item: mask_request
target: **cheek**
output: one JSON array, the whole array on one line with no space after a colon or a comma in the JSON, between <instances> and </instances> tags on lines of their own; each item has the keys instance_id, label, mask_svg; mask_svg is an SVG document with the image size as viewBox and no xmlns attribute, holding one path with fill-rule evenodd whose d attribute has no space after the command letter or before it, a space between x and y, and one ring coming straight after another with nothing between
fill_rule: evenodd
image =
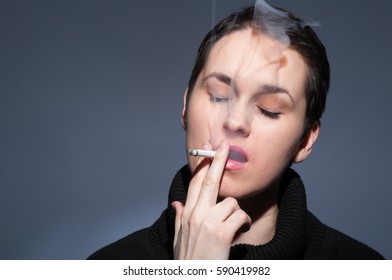
<instances>
[{"instance_id":1,"label":"cheek","mask_svg":"<svg viewBox=\"0 0 392 280\"><path fill-rule=\"evenodd\" d=\"M205 118L205 114L200 113L196 110L194 110L194 107L188 109L186 121L187 123L187 131L186 135L187 139L187 143L195 144L202 140L205 136L206 132L206 125L207 123ZM199 146L195 148L200 148L200 146Z\"/></svg>"},{"instance_id":2,"label":"cheek","mask_svg":"<svg viewBox=\"0 0 392 280\"><path fill-rule=\"evenodd\" d=\"M298 147L302 133L302 126L294 123L295 124L280 125L276 124L276 126L264 127L264 129L260 129L253 139L255 148L256 147L256 153L258 157L257 161L264 162L264 167L269 166L273 169L275 165L281 166L285 166L290 163Z\"/></svg>"},{"instance_id":3,"label":"cheek","mask_svg":"<svg viewBox=\"0 0 392 280\"><path fill-rule=\"evenodd\" d=\"M206 114L201 113L198 109L201 106L194 106L198 104L195 102L191 102L192 106L188 106L185 117L186 119L186 150L195 149L202 149L204 144L209 141L209 137L208 122L206 118ZM188 154L188 161L192 170L193 171L197 163L198 157L190 156Z\"/></svg>"},{"instance_id":4,"label":"cheek","mask_svg":"<svg viewBox=\"0 0 392 280\"><path fill-rule=\"evenodd\" d=\"M208 99L199 92L195 92L191 99L187 108L186 116L187 130L187 143L203 144L210 141L210 136L212 132L216 130L213 126L218 123L218 119L217 114L211 107ZM202 148L199 145L198 148Z\"/></svg>"}]
</instances>

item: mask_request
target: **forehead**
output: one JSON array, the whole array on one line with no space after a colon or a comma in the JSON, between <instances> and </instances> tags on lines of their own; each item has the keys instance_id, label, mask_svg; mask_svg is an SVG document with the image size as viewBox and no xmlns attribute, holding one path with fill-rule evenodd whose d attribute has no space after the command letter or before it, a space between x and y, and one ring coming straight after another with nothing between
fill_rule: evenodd
<instances>
[{"instance_id":1,"label":"forehead","mask_svg":"<svg viewBox=\"0 0 392 280\"><path fill-rule=\"evenodd\" d=\"M214 72L222 73L228 76L240 86L253 87L258 87L263 84L271 84L285 88L294 95L297 95L298 98L305 94L304 92L307 75L307 68L305 63L300 54L296 51L286 46L278 41L258 32L255 32L250 29L247 29L233 32L223 37L212 47L206 64L201 74L205 77Z\"/></svg>"}]
</instances>

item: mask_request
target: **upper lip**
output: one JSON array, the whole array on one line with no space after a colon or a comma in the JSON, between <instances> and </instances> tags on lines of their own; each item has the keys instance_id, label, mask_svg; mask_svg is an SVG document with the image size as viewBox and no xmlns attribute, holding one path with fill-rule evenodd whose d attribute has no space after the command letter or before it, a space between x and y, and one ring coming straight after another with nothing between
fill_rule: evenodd
<instances>
[{"instance_id":1,"label":"upper lip","mask_svg":"<svg viewBox=\"0 0 392 280\"><path fill-rule=\"evenodd\" d=\"M245 151L240 147L235 145L230 145L230 149L228 159L230 159L239 162L243 162L243 163L247 162L247 155Z\"/></svg>"}]
</instances>

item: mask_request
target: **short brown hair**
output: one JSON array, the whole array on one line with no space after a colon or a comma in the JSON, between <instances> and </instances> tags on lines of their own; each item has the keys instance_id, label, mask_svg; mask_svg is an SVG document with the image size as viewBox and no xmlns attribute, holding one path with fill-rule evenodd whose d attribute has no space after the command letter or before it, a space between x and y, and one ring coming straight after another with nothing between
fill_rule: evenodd
<instances>
[{"instance_id":1,"label":"short brown hair","mask_svg":"<svg viewBox=\"0 0 392 280\"><path fill-rule=\"evenodd\" d=\"M289 48L296 50L303 58L308 68L308 72L307 83L305 88L307 103L304 136L306 135L310 128L315 122L320 123L320 119L325 109L326 98L329 87L330 77L330 68L325 47L321 42L316 34L310 26L290 12L277 7L276 10L284 13L286 17L280 16L274 16L267 19L271 21L270 24L279 25L287 25L289 21L290 27L285 31L290 40ZM259 26L259 21L253 19L258 8L257 6L251 6L234 13L219 22L204 38L198 50L194 65L188 85L188 91L187 100L188 102L198 77L205 65L212 47L218 41L224 36L236 31L251 28L259 32L265 33L263 26Z\"/></svg>"}]
</instances>

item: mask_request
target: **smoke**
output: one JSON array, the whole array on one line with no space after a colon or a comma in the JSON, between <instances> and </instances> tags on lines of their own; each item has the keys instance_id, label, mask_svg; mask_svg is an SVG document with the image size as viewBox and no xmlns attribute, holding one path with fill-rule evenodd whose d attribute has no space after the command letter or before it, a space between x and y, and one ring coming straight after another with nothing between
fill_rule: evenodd
<instances>
[{"instance_id":1,"label":"smoke","mask_svg":"<svg viewBox=\"0 0 392 280\"><path fill-rule=\"evenodd\" d=\"M261 32L270 37L277 40L287 47L290 45L290 39L286 32L296 28L296 24L290 18L288 13L284 11L279 10L273 7L268 4L263 0L256 0L255 7L255 11L253 19L255 27L259 28Z\"/></svg>"},{"instance_id":2,"label":"smoke","mask_svg":"<svg viewBox=\"0 0 392 280\"><path fill-rule=\"evenodd\" d=\"M316 21L312 19L307 20L303 20L296 22L291 18L288 12L280 10L269 5L266 1L262 0L256 0L255 4L255 8L254 21L255 26L259 27L261 32L262 32L268 36L277 40L288 47L290 44L290 39L286 32L297 28L297 23L302 29L306 26L315 27L321 26L321 23Z\"/></svg>"}]
</instances>

